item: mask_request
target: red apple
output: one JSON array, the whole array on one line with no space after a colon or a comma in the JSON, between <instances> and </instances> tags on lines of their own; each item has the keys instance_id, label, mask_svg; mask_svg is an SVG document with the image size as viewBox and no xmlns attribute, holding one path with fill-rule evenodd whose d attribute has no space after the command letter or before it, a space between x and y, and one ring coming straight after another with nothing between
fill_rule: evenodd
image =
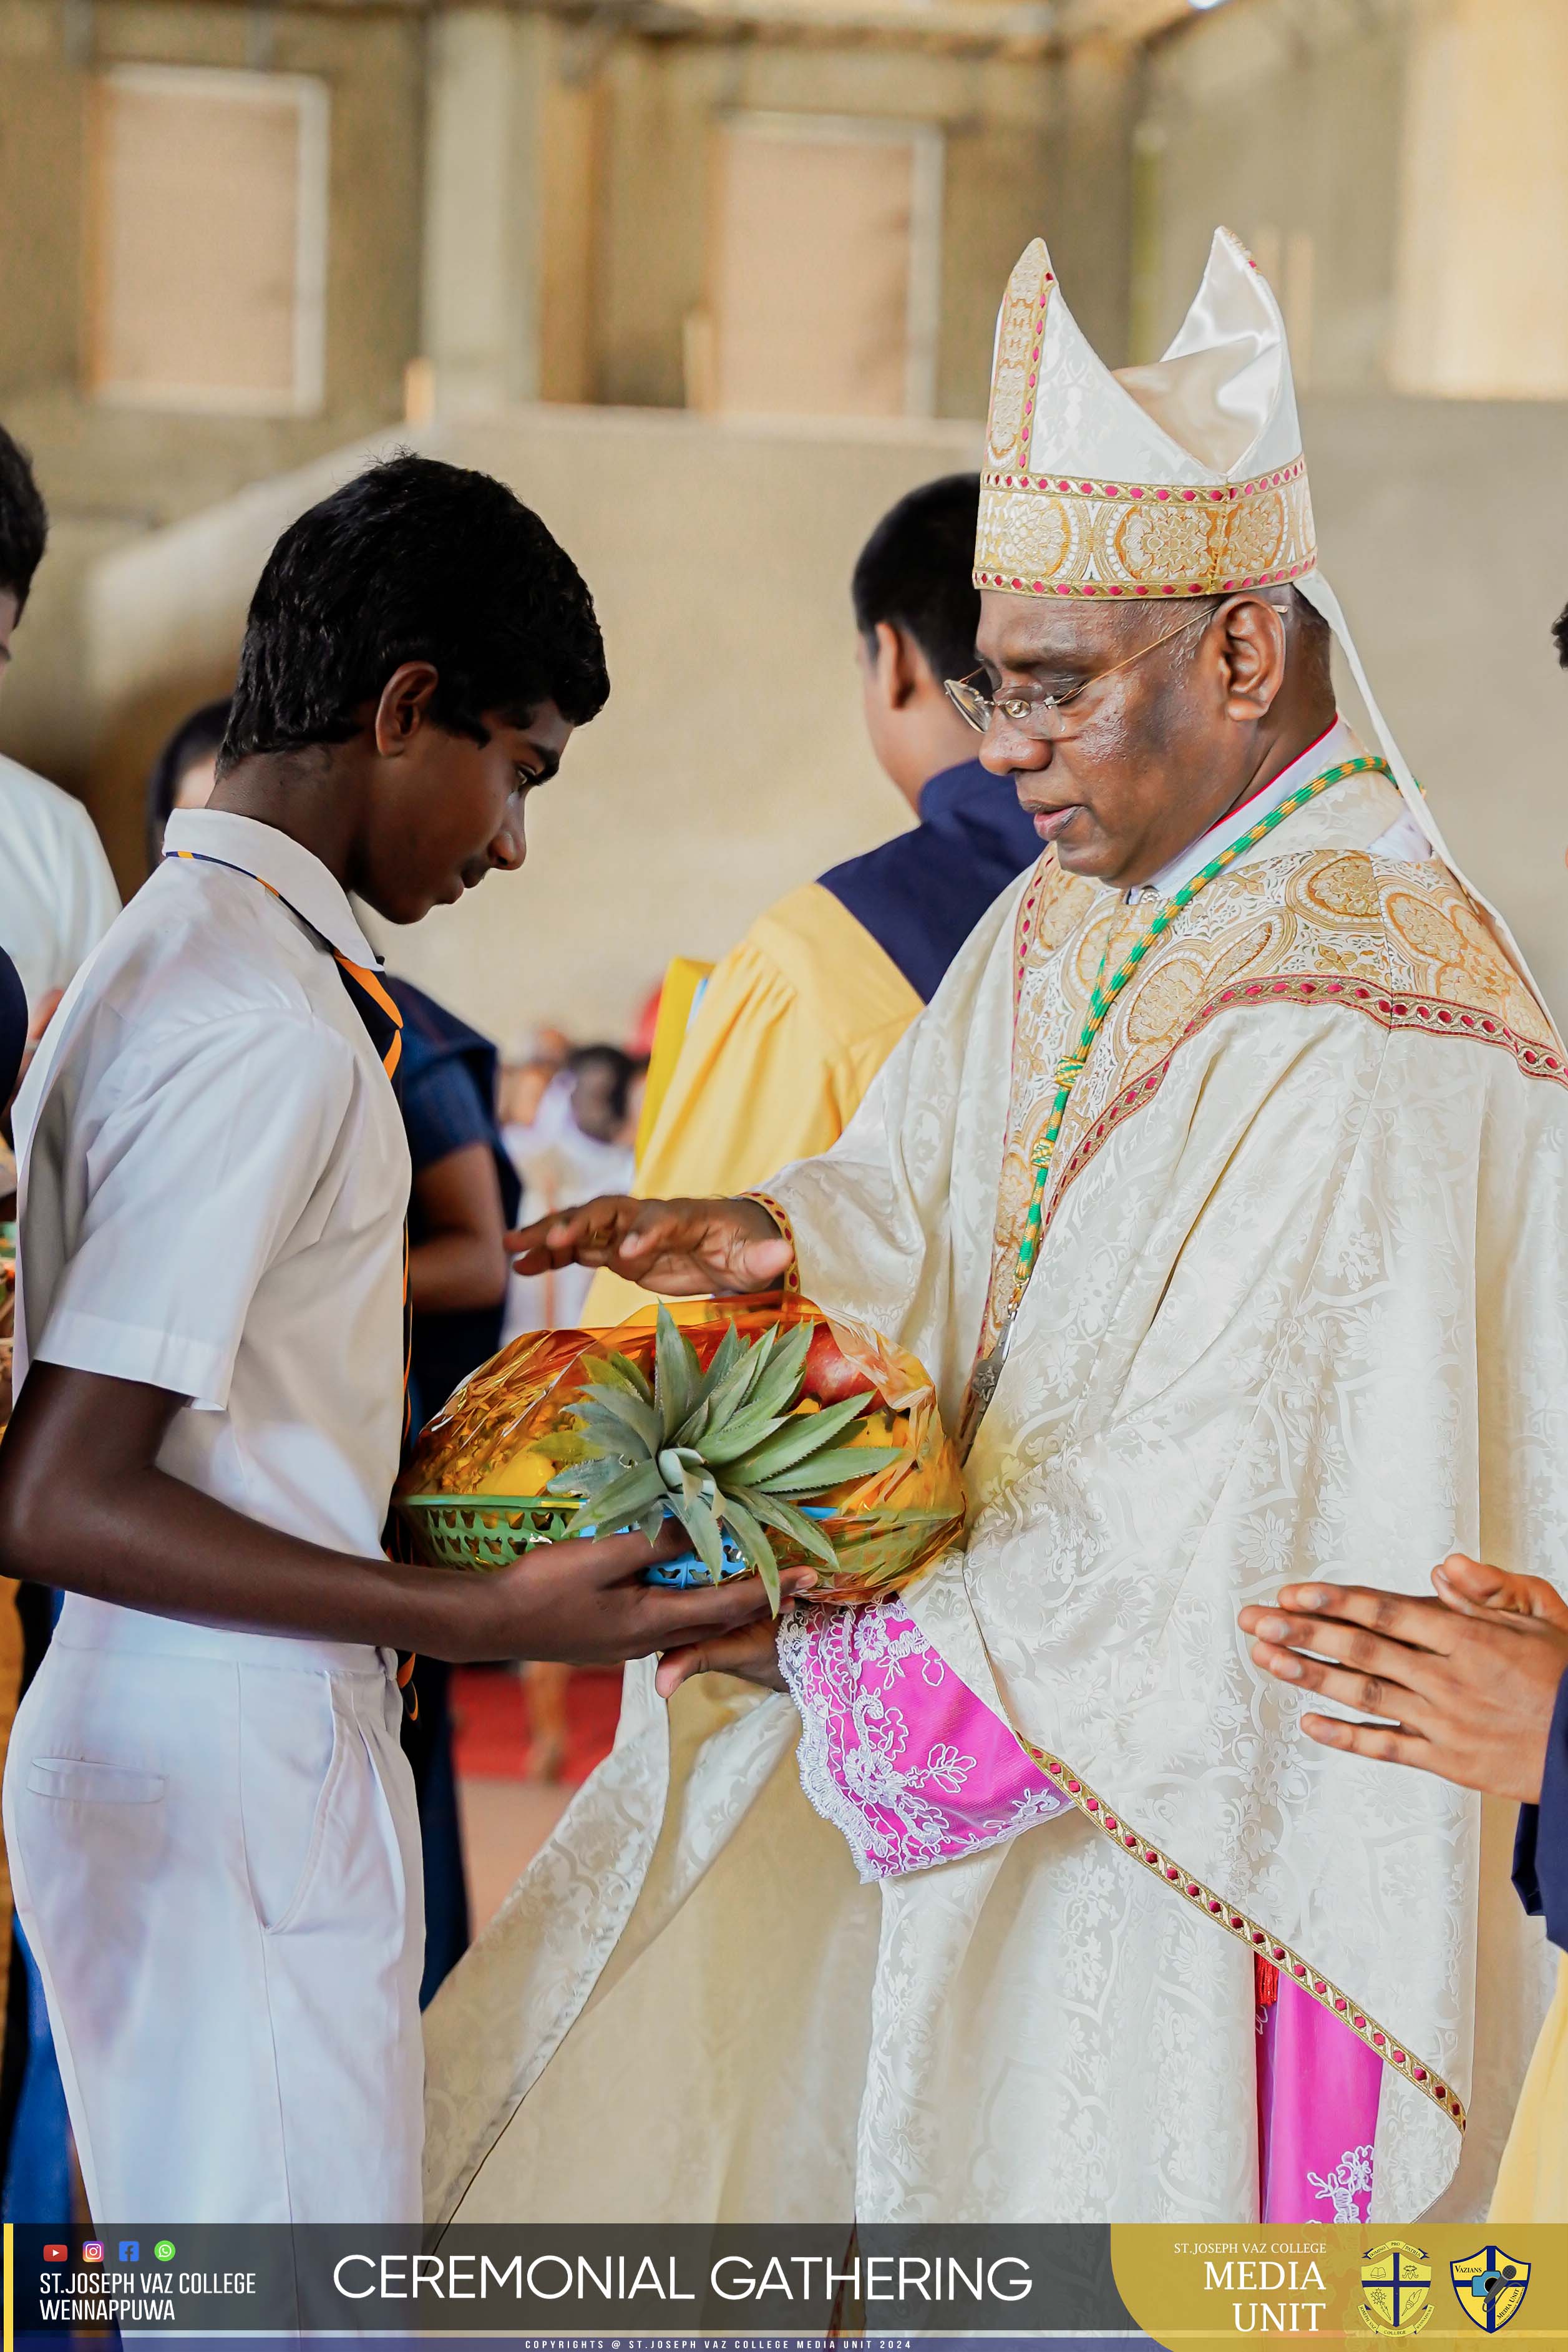
<instances>
[{"instance_id":1,"label":"red apple","mask_svg":"<svg viewBox=\"0 0 1568 2352\"><path fill-rule=\"evenodd\" d=\"M803 1376L803 1394L828 1405L867 1391L872 1387L864 1373L851 1362L835 1342L828 1327L824 1325L815 1330L805 1361ZM875 1409L881 1402L873 1392L868 1410Z\"/></svg>"}]
</instances>

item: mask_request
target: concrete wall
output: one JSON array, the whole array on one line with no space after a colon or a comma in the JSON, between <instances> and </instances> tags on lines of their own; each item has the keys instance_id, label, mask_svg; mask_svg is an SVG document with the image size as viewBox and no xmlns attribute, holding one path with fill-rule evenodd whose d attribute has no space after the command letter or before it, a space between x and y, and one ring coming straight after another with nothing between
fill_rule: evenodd
<instances>
[{"instance_id":1,"label":"concrete wall","mask_svg":"<svg viewBox=\"0 0 1568 2352\"><path fill-rule=\"evenodd\" d=\"M1376 694L1433 802L1457 857L1508 916L1562 1025L1568 1021L1568 677L1557 665L1549 626L1568 600L1568 407L1561 403L1412 400L1391 396L1305 400L1303 423L1323 567L1340 592Z\"/></svg>"},{"instance_id":2,"label":"concrete wall","mask_svg":"<svg viewBox=\"0 0 1568 2352\"><path fill-rule=\"evenodd\" d=\"M946 57L875 48L737 47L637 40L618 44L602 72L596 292L591 327L595 396L607 402L678 405L684 401L683 320L704 301L709 138L715 121L732 109L899 120L940 125L946 135L941 323L937 374L937 413L967 417L982 411L998 293L1020 249L1050 217L1053 186L1069 179L1062 145L1050 136L1061 112L1061 70L1040 62ZM1124 332L1124 274L1115 216L1083 223L1084 271L1111 290L1105 308L1113 335ZM1115 181L1118 157L1111 147L1104 177Z\"/></svg>"},{"instance_id":3,"label":"concrete wall","mask_svg":"<svg viewBox=\"0 0 1568 2352\"><path fill-rule=\"evenodd\" d=\"M647 39L593 24L557 24L518 7L256 8L191 0L0 0L0 417L32 449L54 520L53 544L0 710L0 747L79 789L94 754L81 677L80 595L87 571L105 551L392 424L402 415L407 362L427 358L438 408L494 408L528 398L679 407L685 401L684 321L703 296L710 129L730 107L904 119L942 126L946 152L936 409L946 417L982 413L997 292L1026 240L1048 224L1085 324L1113 359L1124 356L1126 316L1125 157L1137 58L1129 47L1092 42L1063 63L858 43ZM87 111L94 68L128 61L271 69L321 77L331 100L326 394L319 415L277 419L115 408L85 394ZM118 807L110 819L116 856L133 856L134 826Z\"/></svg>"},{"instance_id":4,"label":"concrete wall","mask_svg":"<svg viewBox=\"0 0 1568 2352\"><path fill-rule=\"evenodd\" d=\"M1330 391L1366 390L1385 384L1396 309L1405 65L1408 30L1407 0L1232 0L1230 5L1195 17L1149 47L1139 133L1139 274L1134 298L1138 357L1155 357L1186 312L1217 223L1230 226L1251 246L1279 288L1298 353L1300 381ZM1311 269L1311 286L1291 286L1292 239L1297 270Z\"/></svg>"},{"instance_id":5,"label":"concrete wall","mask_svg":"<svg viewBox=\"0 0 1568 2352\"><path fill-rule=\"evenodd\" d=\"M79 594L86 570L106 549L223 499L245 484L296 466L402 414L403 366L418 348L424 28L413 19L107 0L73 10L61 0L0 0L0 418L31 449L53 519L52 542L0 707L0 747L79 787L89 753L80 689ZM330 89L331 126L325 399L320 415L293 419L167 413L100 404L82 391L87 307L84 201L89 88L93 68L124 62L269 68L321 77Z\"/></svg>"},{"instance_id":6,"label":"concrete wall","mask_svg":"<svg viewBox=\"0 0 1568 2352\"><path fill-rule=\"evenodd\" d=\"M898 829L905 812L863 744L848 599L848 576L864 535L893 499L914 483L976 460L978 432L968 426L784 433L720 426L694 417L539 407L495 423L437 426L416 436L423 448L501 474L538 509L582 568L600 604L614 686L608 709L570 748L560 778L530 804L530 866L517 880L493 877L463 905L388 941L394 964L503 1040L552 1018L581 1033L620 1034L673 952L716 957L772 896ZM361 446L107 557L89 586L88 675L103 740L90 799L107 837L133 864L140 824L139 781L160 731L188 705L226 682L256 574L279 528L363 460Z\"/></svg>"},{"instance_id":7,"label":"concrete wall","mask_svg":"<svg viewBox=\"0 0 1568 2352\"><path fill-rule=\"evenodd\" d=\"M861 736L844 586L867 527L904 487L970 459L973 436L958 425L919 434L730 430L695 418L542 408L424 436L424 446L499 472L538 506L582 565L601 605L616 686L608 710L572 747L561 779L536 803L530 868L394 940L393 962L504 1039L547 1017L615 1034L672 951L716 955L768 898L896 828L901 807L873 767ZM1511 915L1556 1007L1568 1015L1568 678L1556 667L1547 628L1568 594L1568 412L1559 405L1416 402L1388 397L1308 400L1304 418L1324 562L1347 607L1377 690L1463 861ZM89 606L92 694L106 730L95 799L100 820L123 848L136 837L136 782L157 726L223 679L255 573L277 528L358 460L350 451L305 475L270 485L99 563Z\"/></svg>"}]
</instances>

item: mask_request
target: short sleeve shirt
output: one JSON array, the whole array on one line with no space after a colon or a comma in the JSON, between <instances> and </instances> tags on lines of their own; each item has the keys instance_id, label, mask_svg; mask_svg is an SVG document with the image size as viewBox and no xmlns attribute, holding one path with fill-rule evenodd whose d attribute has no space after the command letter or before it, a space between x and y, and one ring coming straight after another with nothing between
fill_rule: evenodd
<instances>
[{"instance_id":1,"label":"short sleeve shirt","mask_svg":"<svg viewBox=\"0 0 1568 2352\"><path fill-rule=\"evenodd\" d=\"M275 828L224 812L176 812L163 861L70 988L18 1098L19 1249L17 1377L34 1359L158 1386L184 1398L159 1456L162 1468L255 1518L308 1539L370 1557L378 1551L402 1432L402 1256L410 1160L393 1089L343 979L335 950L363 968L377 961L339 884L310 853Z\"/></svg>"},{"instance_id":2,"label":"short sleeve shirt","mask_svg":"<svg viewBox=\"0 0 1568 2352\"><path fill-rule=\"evenodd\" d=\"M71 795L8 758L0 755L0 834L5 851L0 861L0 943L15 963L31 1008L37 1009L44 996L66 987L111 925L120 906L110 866L88 810Z\"/></svg>"}]
</instances>

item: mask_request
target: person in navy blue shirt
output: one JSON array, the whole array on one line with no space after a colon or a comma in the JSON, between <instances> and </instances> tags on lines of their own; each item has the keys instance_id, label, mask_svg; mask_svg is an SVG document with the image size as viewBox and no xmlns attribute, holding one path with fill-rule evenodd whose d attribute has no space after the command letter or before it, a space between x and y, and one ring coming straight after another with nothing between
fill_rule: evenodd
<instances>
[{"instance_id":1,"label":"person in navy blue shirt","mask_svg":"<svg viewBox=\"0 0 1568 2352\"><path fill-rule=\"evenodd\" d=\"M521 1185L501 1139L496 1110L497 1054L492 1043L413 984L389 975L386 985L402 1017L400 1097L413 1172L409 1217L411 1328L409 1411L411 1434L438 1410L459 1382L497 1351L500 1342L508 1270L502 1236L519 1213ZM470 1927L452 1744L448 1664L421 1656L412 1676L417 1709L404 1720L403 1745L414 1774L425 1881L425 1954L420 2001L425 2005L468 1944Z\"/></svg>"},{"instance_id":2,"label":"person in navy blue shirt","mask_svg":"<svg viewBox=\"0 0 1568 2352\"><path fill-rule=\"evenodd\" d=\"M27 1043L28 1012L23 986L10 957L0 948L0 1108L8 1104L15 1090Z\"/></svg>"}]
</instances>

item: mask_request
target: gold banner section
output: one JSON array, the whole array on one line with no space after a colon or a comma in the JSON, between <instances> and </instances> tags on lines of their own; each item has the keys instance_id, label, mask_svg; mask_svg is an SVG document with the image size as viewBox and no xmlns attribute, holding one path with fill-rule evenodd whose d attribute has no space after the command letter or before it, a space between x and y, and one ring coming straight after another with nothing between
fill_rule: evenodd
<instances>
[{"instance_id":1,"label":"gold banner section","mask_svg":"<svg viewBox=\"0 0 1568 2352\"><path fill-rule=\"evenodd\" d=\"M1113 2225L1111 2233L1114 2283L1129 2312L1155 2344L1190 2352L1261 2340L1356 2345L1418 2337L1424 2346L1472 2346L1505 2339L1509 2347L1568 2347L1568 2222L1509 2225L1416 2223L1262 2227Z\"/></svg>"}]
</instances>

